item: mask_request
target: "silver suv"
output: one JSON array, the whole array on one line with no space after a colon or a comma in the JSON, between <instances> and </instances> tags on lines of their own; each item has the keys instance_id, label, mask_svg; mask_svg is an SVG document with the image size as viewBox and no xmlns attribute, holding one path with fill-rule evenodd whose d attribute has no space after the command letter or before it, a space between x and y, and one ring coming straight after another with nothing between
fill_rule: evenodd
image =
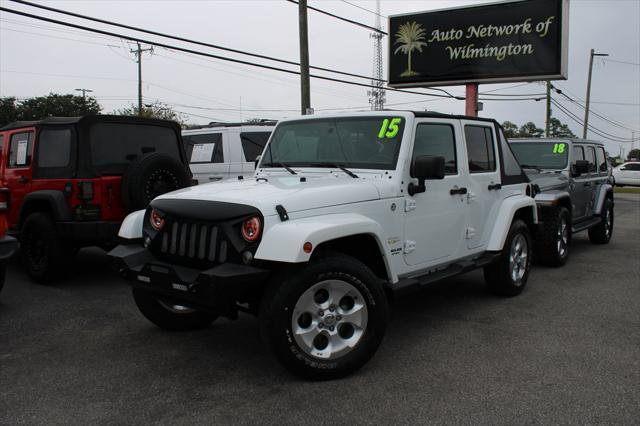
<instances>
[{"instance_id":1,"label":"silver suv","mask_svg":"<svg viewBox=\"0 0 640 426\"><path fill-rule=\"evenodd\" d=\"M572 233L588 230L590 242L597 244L605 244L609 242L613 231L614 209L613 189L611 183L611 170L607 160L603 144L599 142L579 139L513 139L509 142L514 153L533 184L537 194L535 198L538 209L539 223L536 235L536 254L540 263L550 266L560 266L567 262L569 254L569 246Z\"/></svg>"}]
</instances>

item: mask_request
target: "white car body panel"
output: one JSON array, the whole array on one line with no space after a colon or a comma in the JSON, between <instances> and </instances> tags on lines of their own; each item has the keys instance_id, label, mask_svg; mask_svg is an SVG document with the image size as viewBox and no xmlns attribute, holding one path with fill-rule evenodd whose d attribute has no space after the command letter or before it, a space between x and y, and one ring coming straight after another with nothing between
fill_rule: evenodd
<instances>
[{"instance_id":1,"label":"white car body panel","mask_svg":"<svg viewBox=\"0 0 640 426\"><path fill-rule=\"evenodd\" d=\"M129 214L124 220L119 230L118 236L125 239L137 239L142 238L144 215L145 217L145 210L140 210Z\"/></svg>"},{"instance_id":2,"label":"white car body panel","mask_svg":"<svg viewBox=\"0 0 640 426\"><path fill-rule=\"evenodd\" d=\"M612 174L614 178L616 185L621 185L640 186L640 162L627 162L613 169Z\"/></svg>"},{"instance_id":3,"label":"white car body panel","mask_svg":"<svg viewBox=\"0 0 640 426\"><path fill-rule=\"evenodd\" d=\"M514 191L512 196L503 200L498 211L495 220L486 249L489 251L498 251L502 250L515 214L519 210L523 208L529 208L532 212L534 223L538 221L535 201L531 198L521 196L525 194Z\"/></svg>"}]
</instances>

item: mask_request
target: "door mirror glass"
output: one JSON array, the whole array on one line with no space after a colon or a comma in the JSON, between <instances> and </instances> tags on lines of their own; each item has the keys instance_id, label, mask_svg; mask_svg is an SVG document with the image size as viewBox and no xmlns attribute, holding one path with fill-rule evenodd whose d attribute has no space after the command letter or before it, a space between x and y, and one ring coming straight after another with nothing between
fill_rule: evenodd
<instances>
[{"instance_id":1,"label":"door mirror glass","mask_svg":"<svg viewBox=\"0 0 640 426\"><path fill-rule=\"evenodd\" d=\"M436 180L443 179L445 175L445 160L443 156L428 156L419 156L415 158L412 169L412 176L417 178L420 180Z\"/></svg>"},{"instance_id":2,"label":"door mirror glass","mask_svg":"<svg viewBox=\"0 0 640 426\"><path fill-rule=\"evenodd\" d=\"M589 172L590 163L586 160L577 160L574 165L574 173L577 177L578 176Z\"/></svg>"}]
</instances>

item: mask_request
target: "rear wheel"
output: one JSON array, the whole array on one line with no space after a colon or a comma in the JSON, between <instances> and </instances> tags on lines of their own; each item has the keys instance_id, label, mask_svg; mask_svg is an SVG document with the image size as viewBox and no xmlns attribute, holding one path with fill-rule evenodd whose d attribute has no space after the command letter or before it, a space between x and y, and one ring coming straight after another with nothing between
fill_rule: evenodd
<instances>
[{"instance_id":1,"label":"rear wheel","mask_svg":"<svg viewBox=\"0 0 640 426\"><path fill-rule=\"evenodd\" d=\"M140 311L146 318L157 326L163 329L173 331L185 331L204 328L208 327L217 317L214 315L185 306L177 304L167 299L162 298L142 289L134 288L132 291L136 305Z\"/></svg>"},{"instance_id":2,"label":"rear wheel","mask_svg":"<svg viewBox=\"0 0 640 426\"><path fill-rule=\"evenodd\" d=\"M386 296L378 278L362 263L346 255L330 256L313 261L302 270L291 271L273 279L261 303L260 320L262 335L281 363L294 374L313 380L327 380L342 377L352 373L361 367L373 356L382 340L387 322L387 303Z\"/></svg>"},{"instance_id":3,"label":"rear wheel","mask_svg":"<svg viewBox=\"0 0 640 426\"><path fill-rule=\"evenodd\" d=\"M595 244L607 244L610 240L612 236L614 221L614 214L613 203L611 199L607 198L603 207L602 221L599 224L589 229L588 233L590 241Z\"/></svg>"},{"instance_id":4,"label":"rear wheel","mask_svg":"<svg viewBox=\"0 0 640 426\"><path fill-rule=\"evenodd\" d=\"M32 280L39 283L49 283L60 277L74 258L75 252L71 245L62 238L57 231L55 224L51 216L45 213L33 213L26 218L20 234L20 249L22 260Z\"/></svg>"},{"instance_id":5,"label":"rear wheel","mask_svg":"<svg viewBox=\"0 0 640 426\"><path fill-rule=\"evenodd\" d=\"M484 273L485 281L489 290L496 294L504 296L516 296L522 292L526 284L531 267L531 257L532 245L530 232L526 223L519 219L515 219L511 226L500 257L498 261L484 268Z\"/></svg>"},{"instance_id":6,"label":"rear wheel","mask_svg":"<svg viewBox=\"0 0 640 426\"><path fill-rule=\"evenodd\" d=\"M570 243L571 239L571 219L569 211L563 207L543 212L543 222L542 227L536 236L536 251L537 259L541 264L549 266L561 266L565 264L569 256Z\"/></svg>"}]
</instances>

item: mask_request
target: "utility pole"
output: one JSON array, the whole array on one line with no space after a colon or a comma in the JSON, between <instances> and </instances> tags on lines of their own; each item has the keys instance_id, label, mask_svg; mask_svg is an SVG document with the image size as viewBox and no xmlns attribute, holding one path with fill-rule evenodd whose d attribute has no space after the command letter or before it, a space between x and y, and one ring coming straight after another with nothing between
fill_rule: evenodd
<instances>
[{"instance_id":1,"label":"utility pole","mask_svg":"<svg viewBox=\"0 0 640 426\"><path fill-rule=\"evenodd\" d=\"M305 115L309 113L311 108L310 101L310 88L309 65L308 31L307 18L307 0L299 0L299 33L300 55L300 63L301 71L300 76L301 80L301 114Z\"/></svg>"},{"instance_id":2,"label":"utility pole","mask_svg":"<svg viewBox=\"0 0 640 426\"><path fill-rule=\"evenodd\" d=\"M93 90L82 88L77 88L79 89L75 89L75 91L79 91L82 92L83 101L86 102L86 93L90 93L94 91Z\"/></svg>"},{"instance_id":3,"label":"utility pole","mask_svg":"<svg viewBox=\"0 0 640 426\"><path fill-rule=\"evenodd\" d=\"M138 70L138 115L142 116L143 111L142 94L142 53L148 51L152 53L153 51L153 47L145 49L142 49L140 43L136 41L137 45L137 49L132 49L131 52L135 54L137 58Z\"/></svg>"},{"instance_id":4,"label":"utility pole","mask_svg":"<svg viewBox=\"0 0 640 426\"><path fill-rule=\"evenodd\" d=\"M550 131L551 109L551 85L550 81L546 81L546 91L547 89L546 98L546 120L545 137L549 138L550 136Z\"/></svg>"},{"instance_id":5,"label":"utility pole","mask_svg":"<svg viewBox=\"0 0 640 426\"><path fill-rule=\"evenodd\" d=\"M609 56L608 54L594 53L594 49L590 49L590 58L588 76L587 88L585 104L585 113L583 133L583 139L587 139L588 128L588 124L590 96L591 84L592 76L593 60L594 56Z\"/></svg>"}]
</instances>

